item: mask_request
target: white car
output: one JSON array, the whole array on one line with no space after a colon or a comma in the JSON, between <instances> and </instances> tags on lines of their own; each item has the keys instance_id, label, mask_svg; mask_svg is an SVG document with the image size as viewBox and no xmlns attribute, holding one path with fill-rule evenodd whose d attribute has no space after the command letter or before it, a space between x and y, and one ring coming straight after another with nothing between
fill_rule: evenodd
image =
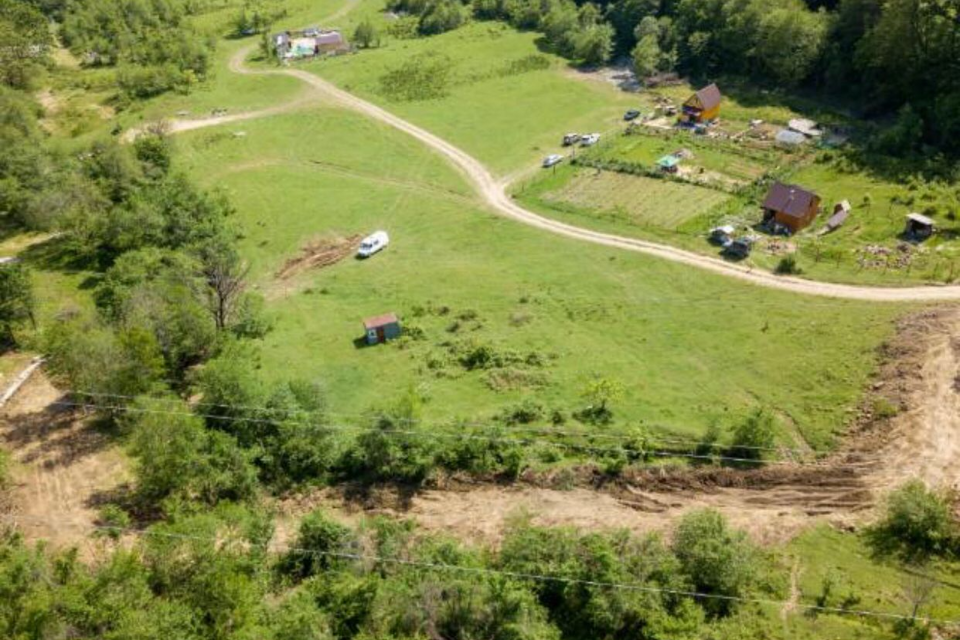
<instances>
[{"instance_id":1,"label":"white car","mask_svg":"<svg viewBox=\"0 0 960 640\"><path fill-rule=\"evenodd\" d=\"M599 133L591 133L593 134L584 135L581 139L581 146L587 147L588 146L592 146L598 142L599 142L600 138L601 137Z\"/></svg>"},{"instance_id":2,"label":"white car","mask_svg":"<svg viewBox=\"0 0 960 640\"><path fill-rule=\"evenodd\" d=\"M543 168L549 168L554 166L558 164L563 160L564 156L559 154L551 154L544 159L542 164Z\"/></svg>"},{"instance_id":3,"label":"white car","mask_svg":"<svg viewBox=\"0 0 960 640\"><path fill-rule=\"evenodd\" d=\"M380 251L386 247L389 243L389 235L384 231L377 231L362 240L356 256L363 258L367 258Z\"/></svg>"}]
</instances>

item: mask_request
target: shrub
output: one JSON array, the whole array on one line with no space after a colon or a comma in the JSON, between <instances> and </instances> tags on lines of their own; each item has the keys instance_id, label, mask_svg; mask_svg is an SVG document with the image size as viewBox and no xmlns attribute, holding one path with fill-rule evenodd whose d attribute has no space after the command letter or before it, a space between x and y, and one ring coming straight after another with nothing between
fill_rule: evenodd
<instances>
[{"instance_id":1,"label":"shrub","mask_svg":"<svg viewBox=\"0 0 960 640\"><path fill-rule=\"evenodd\" d=\"M922 560L932 556L944 555L953 551L957 540L957 532L946 497L930 489L920 480L911 480L887 496L883 514L879 522L869 530L869 538L877 554L897 553L907 560Z\"/></svg>"},{"instance_id":2,"label":"shrub","mask_svg":"<svg viewBox=\"0 0 960 640\"><path fill-rule=\"evenodd\" d=\"M349 528L334 521L321 510L315 510L304 517L301 522L295 548L287 553L280 563L286 574L302 579L348 564L350 559L342 557L344 554L357 553L358 545L354 532Z\"/></svg>"},{"instance_id":3,"label":"shrub","mask_svg":"<svg viewBox=\"0 0 960 640\"><path fill-rule=\"evenodd\" d=\"M507 425L530 424L539 421L544 417L545 413L544 407L540 404L533 400L528 398L523 401L519 404L502 410L498 418L499 421Z\"/></svg>"},{"instance_id":4,"label":"shrub","mask_svg":"<svg viewBox=\"0 0 960 640\"><path fill-rule=\"evenodd\" d=\"M354 32L353 37L353 41L361 48L380 47L380 33L369 18L366 18L359 23Z\"/></svg>"},{"instance_id":5,"label":"shrub","mask_svg":"<svg viewBox=\"0 0 960 640\"><path fill-rule=\"evenodd\" d=\"M786 255L778 263L775 269L775 273L783 275L800 274L802 271L797 262L795 256L791 255Z\"/></svg>"},{"instance_id":6,"label":"shrub","mask_svg":"<svg viewBox=\"0 0 960 640\"><path fill-rule=\"evenodd\" d=\"M776 423L773 415L762 409L757 409L749 414L746 419L737 426L734 431L732 444L728 451L728 456L752 460L761 460L770 449L775 445Z\"/></svg>"},{"instance_id":7,"label":"shrub","mask_svg":"<svg viewBox=\"0 0 960 640\"><path fill-rule=\"evenodd\" d=\"M119 539L126 529L130 528L131 520L129 514L116 504L109 504L101 508L98 517L97 522L98 526L104 527L97 532L109 537L114 540Z\"/></svg>"},{"instance_id":8,"label":"shrub","mask_svg":"<svg viewBox=\"0 0 960 640\"><path fill-rule=\"evenodd\" d=\"M689 513L681 521L676 531L672 547L679 561L683 572L693 584L696 591L726 598L736 598L742 596L748 587L756 578L756 553L743 533L731 530L722 514L714 510L706 509ZM721 616L730 613L734 606L734 599L703 599L702 604L711 614Z\"/></svg>"},{"instance_id":9,"label":"shrub","mask_svg":"<svg viewBox=\"0 0 960 640\"><path fill-rule=\"evenodd\" d=\"M883 397L875 397L872 401L871 406L873 417L880 419L888 419L896 416L899 412L899 407L888 399Z\"/></svg>"}]
</instances>

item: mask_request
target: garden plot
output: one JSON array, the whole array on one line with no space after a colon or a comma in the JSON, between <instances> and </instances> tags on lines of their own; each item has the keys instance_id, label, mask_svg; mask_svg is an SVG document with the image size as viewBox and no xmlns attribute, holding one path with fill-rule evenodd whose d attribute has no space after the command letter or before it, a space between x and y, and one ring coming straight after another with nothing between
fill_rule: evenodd
<instances>
[{"instance_id":1,"label":"garden plot","mask_svg":"<svg viewBox=\"0 0 960 640\"><path fill-rule=\"evenodd\" d=\"M594 211L600 216L618 219L640 226L650 225L673 229L727 201L729 196L716 190L664 180L605 171L585 169L577 171L569 181L561 187L543 194L540 198L546 203L556 205L571 205L575 207Z\"/></svg>"}]
</instances>

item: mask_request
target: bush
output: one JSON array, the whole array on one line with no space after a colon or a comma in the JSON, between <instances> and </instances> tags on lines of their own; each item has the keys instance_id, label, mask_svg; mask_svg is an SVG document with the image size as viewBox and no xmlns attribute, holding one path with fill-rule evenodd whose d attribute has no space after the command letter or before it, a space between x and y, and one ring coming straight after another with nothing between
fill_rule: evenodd
<instances>
[{"instance_id":1,"label":"bush","mask_svg":"<svg viewBox=\"0 0 960 640\"><path fill-rule=\"evenodd\" d=\"M731 457L752 460L762 460L775 445L776 429L776 422L772 414L762 409L757 409L749 414L747 418L734 429L732 444L727 453Z\"/></svg>"},{"instance_id":2,"label":"bush","mask_svg":"<svg viewBox=\"0 0 960 640\"><path fill-rule=\"evenodd\" d=\"M334 521L321 510L315 510L304 517L301 522L295 548L288 552L281 562L284 573L301 579L348 564L350 559L342 557L343 554L356 554L359 548L355 535L351 529Z\"/></svg>"},{"instance_id":3,"label":"bush","mask_svg":"<svg viewBox=\"0 0 960 640\"><path fill-rule=\"evenodd\" d=\"M795 256L791 255L787 255L782 258L775 267L775 273L782 275L793 275L800 274L802 271L798 265Z\"/></svg>"},{"instance_id":4,"label":"bush","mask_svg":"<svg viewBox=\"0 0 960 640\"><path fill-rule=\"evenodd\" d=\"M682 570L698 592L729 598L741 597L756 578L756 553L743 533L731 530L722 514L714 510L706 509L689 513L681 521L676 531L672 547L680 563ZM735 606L735 601L727 599L704 599L701 604L712 614L720 616L729 614Z\"/></svg>"},{"instance_id":5,"label":"bush","mask_svg":"<svg viewBox=\"0 0 960 640\"><path fill-rule=\"evenodd\" d=\"M418 29L422 35L435 35L456 29L464 23L467 17L466 10L460 0L431 0L426 6L420 18Z\"/></svg>"},{"instance_id":6,"label":"bush","mask_svg":"<svg viewBox=\"0 0 960 640\"><path fill-rule=\"evenodd\" d=\"M129 514L116 504L109 504L101 508L97 520L97 525L103 528L97 532L109 537L114 540L118 539L123 535L124 531L130 527L131 521Z\"/></svg>"},{"instance_id":7,"label":"bush","mask_svg":"<svg viewBox=\"0 0 960 640\"><path fill-rule=\"evenodd\" d=\"M910 561L917 561L954 552L957 542L957 528L952 518L949 502L945 496L927 488L920 480L911 480L887 496L883 514L879 522L869 530L869 538L876 552L884 555L895 553Z\"/></svg>"},{"instance_id":8,"label":"bush","mask_svg":"<svg viewBox=\"0 0 960 640\"><path fill-rule=\"evenodd\" d=\"M359 23L354 32L353 36L353 40L359 47L368 48L375 46L380 47L380 33L369 18L366 18Z\"/></svg>"}]
</instances>

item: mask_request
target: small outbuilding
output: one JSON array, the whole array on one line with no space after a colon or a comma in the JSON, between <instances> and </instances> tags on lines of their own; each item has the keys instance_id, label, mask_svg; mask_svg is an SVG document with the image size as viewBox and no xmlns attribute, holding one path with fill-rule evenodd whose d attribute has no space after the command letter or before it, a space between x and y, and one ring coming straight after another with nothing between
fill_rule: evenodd
<instances>
[{"instance_id":1,"label":"small outbuilding","mask_svg":"<svg viewBox=\"0 0 960 640\"><path fill-rule=\"evenodd\" d=\"M674 174L678 172L680 163L680 158L672 154L661 157L656 163L661 171Z\"/></svg>"},{"instance_id":2,"label":"small outbuilding","mask_svg":"<svg viewBox=\"0 0 960 640\"><path fill-rule=\"evenodd\" d=\"M366 343L369 345L376 345L399 337L401 333L401 327L396 314L392 313L386 314L365 319L363 323L366 336Z\"/></svg>"},{"instance_id":3,"label":"small outbuilding","mask_svg":"<svg viewBox=\"0 0 960 640\"><path fill-rule=\"evenodd\" d=\"M719 117L722 95L717 85L713 83L699 90L684 102L680 118L680 122L688 124L699 124L712 122Z\"/></svg>"},{"instance_id":4,"label":"small outbuilding","mask_svg":"<svg viewBox=\"0 0 960 640\"><path fill-rule=\"evenodd\" d=\"M761 207L764 212L764 223L769 224L774 223L786 228L791 233L795 233L812 223L819 211L821 200L819 196L799 186L776 182L771 187Z\"/></svg>"},{"instance_id":5,"label":"small outbuilding","mask_svg":"<svg viewBox=\"0 0 960 640\"><path fill-rule=\"evenodd\" d=\"M844 200L835 205L832 215L826 222L826 229L829 231L834 231L845 223L852 209L848 200Z\"/></svg>"},{"instance_id":6,"label":"small outbuilding","mask_svg":"<svg viewBox=\"0 0 960 640\"><path fill-rule=\"evenodd\" d=\"M931 218L917 213L909 213L906 217L906 224L904 234L908 239L920 241L930 237L935 232L935 223Z\"/></svg>"}]
</instances>

